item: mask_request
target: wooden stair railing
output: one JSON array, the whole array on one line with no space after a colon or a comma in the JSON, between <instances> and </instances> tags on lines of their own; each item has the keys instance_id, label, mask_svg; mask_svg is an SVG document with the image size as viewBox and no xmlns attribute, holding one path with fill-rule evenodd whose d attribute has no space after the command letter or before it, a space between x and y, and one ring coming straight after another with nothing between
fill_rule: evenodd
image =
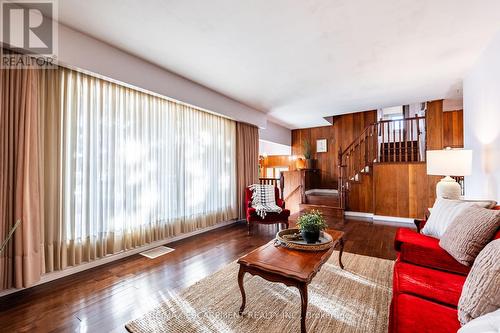
<instances>
[{"instance_id":1,"label":"wooden stair railing","mask_svg":"<svg viewBox=\"0 0 500 333\"><path fill-rule=\"evenodd\" d=\"M280 187L279 186L280 178L259 178L259 183L262 185L272 185Z\"/></svg>"},{"instance_id":2,"label":"wooden stair railing","mask_svg":"<svg viewBox=\"0 0 500 333\"><path fill-rule=\"evenodd\" d=\"M369 125L349 144L345 150L339 149L338 156L338 182L340 202L342 208L346 208L347 193L350 189L352 183L356 183L361 182L363 175L371 173L372 169L374 163L400 163L425 162L425 135L422 135L426 125L425 121L425 117L414 117L398 120L383 120Z\"/></svg>"},{"instance_id":3,"label":"wooden stair railing","mask_svg":"<svg viewBox=\"0 0 500 333\"><path fill-rule=\"evenodd\" d=\"M288 194L286 198L282 198L286 203L290 197L291 198L297 191L302 190L302 185L299 185L296 187L289 193Z\"/></svg>"},{"instance_id":4,"label":"wooden stair railing","mask_svg":"<svg viewBox=\"0 0 500 333\"><path fill-rule=\"evenodd\" d=\"M283 175L281 172L280 177L281 178L269 178L263 177L259 178L259 184L264 185L273 185L279 188L280 190L280 198L283 199Z\"/></svg>"}]
</instances>

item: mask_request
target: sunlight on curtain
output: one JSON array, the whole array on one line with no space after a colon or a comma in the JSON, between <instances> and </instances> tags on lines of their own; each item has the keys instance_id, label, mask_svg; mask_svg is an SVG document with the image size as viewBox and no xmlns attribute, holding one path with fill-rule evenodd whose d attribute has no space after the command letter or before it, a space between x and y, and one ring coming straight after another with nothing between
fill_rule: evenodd
<instances>
[{"instance_id":1,"label":"sunlight on curtain","mask_svg":"<svg viewBox=\"0 0 500 333\"><path fill-rule=\"evenodd\" d=\"M62 242L67 254L62 266L73 265L174 235L206 227L237 217L236 188L236 161L235 150L236 126L234 121L194 109L190 107L74 71L65 69L61 71L62 107Z\"/></svg>"}]
</instances>

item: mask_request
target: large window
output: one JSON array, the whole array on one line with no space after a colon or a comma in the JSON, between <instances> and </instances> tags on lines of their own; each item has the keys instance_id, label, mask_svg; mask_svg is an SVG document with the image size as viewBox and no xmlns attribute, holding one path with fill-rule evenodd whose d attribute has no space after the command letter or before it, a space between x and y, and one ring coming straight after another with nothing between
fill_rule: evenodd
<instances>
[{"instance_id":1,"label":"large window","mask_svg":"<svg viewBox=\"0 0 500 333\"><path fill-rule=\"evenodd\" d=\"M179 233L203 227L236 217L235 122L197 109L70 70L63 70L62 75L62 188L62 236L66 242L81 246L108 247L102 253L111 253Z\"/></svg>"}]
</instances>

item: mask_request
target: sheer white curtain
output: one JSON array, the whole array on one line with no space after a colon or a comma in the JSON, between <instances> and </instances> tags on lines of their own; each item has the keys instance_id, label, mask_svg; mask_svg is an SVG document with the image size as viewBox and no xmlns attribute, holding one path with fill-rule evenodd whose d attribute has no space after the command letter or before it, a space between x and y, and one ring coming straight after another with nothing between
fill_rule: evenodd
<instances>
[{"instance_id":1,"label":"sheer white curtain","mask_svg":"<svg viewBox=\"0 0 500 333\"><path fill-rule=\"evenodd\" d=\"M61 234L62 266L73 265L174 235L213 225L218 222L237 217L236 184L236 125L233 121L177 103L74 71L65 69L61 71L62 135Z\"/></svg>"}]
</instances>

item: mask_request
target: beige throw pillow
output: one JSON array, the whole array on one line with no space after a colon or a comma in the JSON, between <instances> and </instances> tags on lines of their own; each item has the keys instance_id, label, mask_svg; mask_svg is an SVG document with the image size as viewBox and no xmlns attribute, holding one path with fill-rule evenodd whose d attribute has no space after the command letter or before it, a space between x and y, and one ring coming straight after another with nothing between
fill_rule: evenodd
<instances>
[{"instance_id":1,"label":"beige throw pillow","mask_svg":"<svg viewBox=\"0 0 500 333\"><path fill-rule=\"evenodd\" d=\"M500 238L489 243L480 253L476 259L468 276L464 284L458 306L458 319L463 326L468 322L483 315L494 311L500 308Z\"/></svg>"},{"instance_id":2,"label":"beige throw pillow","mask_svg":"<svg viewBox=\"0 0 500 333\"><path fill-rule=\"evenodd\" d=\"M449 225L458 214L464 209L475 205L488 208L497 203L493 201L475 201L453 200L442 198L437 198L433 206L429 219L422 230L421 233L425 235L437 238L441 238Z\"/></svg>"},{"instance_id":3,"label":"beige throw pillow","mask_svg":"<svg viewBox=\"0 0 500 333\"><path fill-rule=\"evenodd\" d=\"M461 210L459 214L455 216L451 223L440 240L439 245L459 262L467 266L471 266L478 254L493 237L500 226L500 211L487 209L479 207L473 206Z\"/></svg>"}]
</instances>

